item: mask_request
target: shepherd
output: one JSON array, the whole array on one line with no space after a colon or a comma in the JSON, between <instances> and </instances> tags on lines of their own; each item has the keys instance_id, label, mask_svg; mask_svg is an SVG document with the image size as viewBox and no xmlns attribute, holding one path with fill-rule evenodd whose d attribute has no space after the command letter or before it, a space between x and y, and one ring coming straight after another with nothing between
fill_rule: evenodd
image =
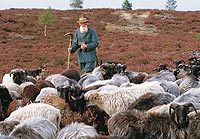
<instances>
[{"instance_id":1,"label":"shepherd","mask_svg":"<svg viewBox=\"0 0 200 139\"><path fill-rule=\"evenodd\" d=\"M95 62L97 59L97 50L99 43L98 36L96 32L93 28L88 27L89 21L89 20L86 16L82 15L78 18L80 19L76 22L79 24L79 28L76 29L73 39L72 43L72 47L69 47L67 52L72 54L78 50L78 60L80 67L82 73L87 73L93 71L95 63Z\"/></svg>"}]
</instances>

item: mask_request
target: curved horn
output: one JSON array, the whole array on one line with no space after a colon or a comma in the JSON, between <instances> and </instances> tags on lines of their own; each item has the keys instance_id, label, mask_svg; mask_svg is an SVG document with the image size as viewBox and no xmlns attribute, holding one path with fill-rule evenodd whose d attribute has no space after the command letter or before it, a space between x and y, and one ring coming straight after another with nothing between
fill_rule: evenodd
<instances>
[{"instance_id":1,"label":"curved horn","mask_svg":"<svg viewBox=\"0 0 200 139\"><path fill-rule=\"evenodd\" d=\"M71 96L72 100L76 100L77 99L73 96Z\"/></svg>"},{"instance_id":2,"label":"curved horn","mask_svg":"<svg viewBox=\"0 0 200 139\"><path fill-rule=\"evenodd\" d=\"M176 107L179 106L178 104L174 103L173 102L170 106L169 111L170 116L172 113L171 114L171 109L175 110Z\"/></svg>"},{"instance_id":3,"label":"curved horn","mask_svg":"<svg viewBox=\"0 0 200 139\"><path fill-rule=\"evenodd\" d=\"M197 115L197 111L192 103L187 103L183 105L187 107L189 108L192 107L196 113Z\"/></svg>"}]
</instances>

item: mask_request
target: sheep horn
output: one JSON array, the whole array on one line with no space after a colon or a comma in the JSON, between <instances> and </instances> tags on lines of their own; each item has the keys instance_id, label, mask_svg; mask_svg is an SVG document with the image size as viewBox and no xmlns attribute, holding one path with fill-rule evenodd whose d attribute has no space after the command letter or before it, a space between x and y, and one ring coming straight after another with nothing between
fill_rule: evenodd
<instances>
[{"instance_id":1,"label":"sheep horn","mask_svg":"<svg viewBox=\"0 0 200 139\"><path fill-rule=\"evenodd\" d=\"M72 100L76 100L76 98L72 96L71 95Z\"/></svg>"},{"instance_id":2,"label":"sheep horn","mask_svg":"<svg viewBox=\"0 0 200 139\"><path fill-rule=\"evenodd\" d=\"M197 111L192 103L187 103L183 105L187 107L189 108L192 107L196 113L197 115Z\"/></svg>"},{"instance_id":3,"label":"sheep horn","mask_svg":"<svg viewBox=\"0 0 200 139\"><path fill-rule=\"evenodd\" d=\"M176 107L179 106L178 104L174 103L173 102L170 106L169 113L171 116L172 112L171 114L171 109L175 110Z\"/></svg>"}]
</instances>

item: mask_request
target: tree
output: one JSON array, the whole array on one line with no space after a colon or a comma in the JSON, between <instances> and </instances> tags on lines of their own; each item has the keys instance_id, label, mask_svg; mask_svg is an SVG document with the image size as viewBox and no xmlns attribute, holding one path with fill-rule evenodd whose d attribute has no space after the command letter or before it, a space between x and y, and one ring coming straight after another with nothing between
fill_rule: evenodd
<instances>
[{"instance_id":1,"label":"tree","mask_svg":"<svg viewBox=\"0 0 200 139\"><path fill-rule=\"evenodd\" d=\"M83 0L71 0L70 7L77 9L79 9L83 8L82 3L83 5Z\"/></svg>"},{"instance_id":2,"label":"tree","mask_svg":"<svg viewBox=\"0 0 200 139\"><path fill-rule=\"evenodd\" d=\"M178 2L175 0L167 0L166 7L167 10L175 10L177 6L176 3Z\"/></svg>"},{"instance_id":3,"label":"tree","mask_svg":"<svg viewBox=\"0 0 200 139\"><path fill-rule=\"evenodd\" d=\"M39 21L42 26L44 26L44 35L46 38L47 34L47 26L48 26L52 25L55 21L55 17L53 13L51 11L51 7L50 7L42 13L39 18Z\"/></svg>"},{"instance_id":4,"label":"tree","mask_svg":"<svg viewBox=\"0 0 200 139\"><path fill-rule=\"evenodd\" d=\"M127 0L125 0L122 5L122 9L125 10L132 10L132 3L131 3Z\"/></svg>"}]
</instances>

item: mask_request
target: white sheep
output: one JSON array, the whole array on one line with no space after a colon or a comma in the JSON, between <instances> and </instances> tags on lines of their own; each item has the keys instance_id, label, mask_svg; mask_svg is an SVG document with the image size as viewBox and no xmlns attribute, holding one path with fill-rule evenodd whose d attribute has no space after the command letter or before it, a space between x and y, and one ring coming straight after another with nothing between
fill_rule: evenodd
<instances>
[{"instance_id":1,"label":"white sheep","mask_svg":"<svg viewBox=\"0 0 200 139\"><path fill-rule=\"evenodd\" d=\"M107 114L111 115L117 112L123 111L127 109L129 105L133 103L137 99L141 96L147 93L165 93L164 89L160 86L160 83L155 81L156 82L147 82L140 84L135 85L130 87L123 87L116 90L109 94L102 94L98 92L93 92L90 94L89 95L87 94L85 99L90 101L91 104L95 104L94 103L98 105L98 107L105 111Z\"/></svg>"},{"instance_id":2,"label":"white sheep","mask_svg":"<svg viewBox=\"0 0 200 139\"><path fill-rule=\"evenodd\" d=\"M94 127L87 125L83 123L79 123L75 122L75 123L72 122L71 124L66 126L58 132L57 137L57 139L80 139L87 136L88 137L93 137L97 135L97 133Z\"/></svg>"},{"instance_id":3,"label":"white sheep","mask_svg":"<svg viewBox=\"0 0 200 139\"><path fill-rule=\"evenodd\" d=\"M60 96L59 91L58 93L57 89L50 87L44 87L46 88L42 88L38 96L37 96L35 100L36 102L40 102L43 97L49 94L53 94L59 96Z\"/></svg>"},{"instance_id":4,"label":"white sheep","mask_svg":"<svg viewBox=\"0 0 200 139\"><path fill-rule=\"evenodd\" d=\"M56 137L56 133L57 129L55 125L48 120L44 118L40 117L32 117L34 118L30 118L23 121L13 129L9 136L13 136L17 138L32 139L55 139Z\"/></svg>"},{"instance_id":5,"label":"white sheep","mask_svg":"<svg viewBox=\"0 0 200 139\"><path fill-rule=\"evenodd\" d=\"M60 110L48 104L40 103L32 103L28 105L27 105L12 112L9 117L4 120L7 121L11 121L15 120L16 121L20 121L20 122L29 118L34 117L42 117L47 119L53 123L59 128L60 126L61 117Z\"/></svg>"}]
</instances>

